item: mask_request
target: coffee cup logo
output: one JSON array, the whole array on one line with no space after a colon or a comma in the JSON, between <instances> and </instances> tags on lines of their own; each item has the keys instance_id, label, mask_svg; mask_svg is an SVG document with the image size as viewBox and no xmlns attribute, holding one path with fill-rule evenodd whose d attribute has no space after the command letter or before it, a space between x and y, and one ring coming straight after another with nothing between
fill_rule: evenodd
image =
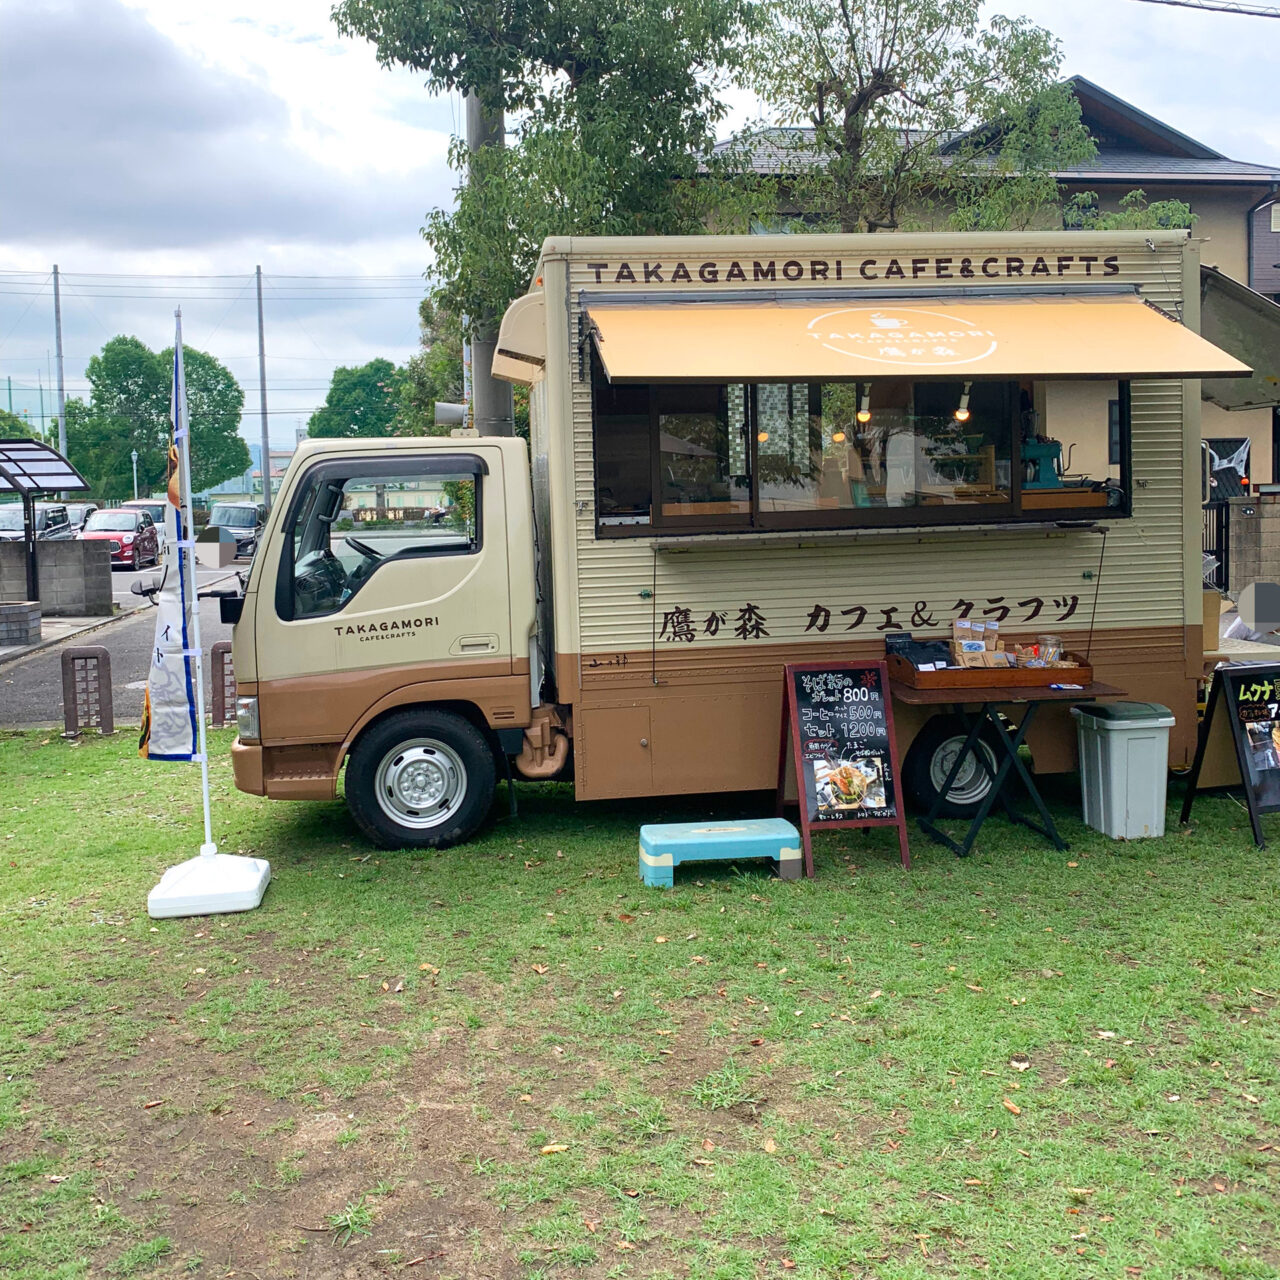
<instances>
[{"instance_id":1,"label":"coffee cup logo","mask_svg":"<svg viewBox=\"0 0 1280 1280\"><path fill-rule=\"evenodd\" d=\"M921 308L861 308L840 308L818 315L807 323L808 336L829 350L849 357L858 364L868 363L877 366L898 366L921 369L973 364L991 356L999 346L995 334L983 326L980 310L967 316Z\"/></svg>"}]
</instances>

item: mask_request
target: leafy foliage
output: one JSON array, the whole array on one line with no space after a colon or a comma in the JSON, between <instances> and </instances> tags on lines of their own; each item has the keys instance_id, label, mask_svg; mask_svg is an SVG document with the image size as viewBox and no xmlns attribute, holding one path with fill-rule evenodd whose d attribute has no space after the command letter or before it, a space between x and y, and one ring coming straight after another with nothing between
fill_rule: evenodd
<instances>
[{"instance_id":1,"label":"leafy foliage","mask_svg":"<svg viewBox=\"0 0 1280 1280\"><path fill-rule=\"evenodd\" d=\"M765 20L747 63L750 84L777 109L777 124L808 127L780 135L788 153L792 200L812 224L842 231L895 229L924 223L938 206L957 229L1024 227L1059 196L1054 170L1089 159L1095 152L1073 94L1059 79L1061 55L1056 39L1026 19L993 16L983 24L981 0L768 0Z\"/></svg>"},{"instance_id":2,"label":"leafy foliage","mask_svg":"<svg viewBox=\"0 0 1280 1280\"><path fill-rule=\"evenodd\" d=\"M480 328L490 324L528 284L542 241L551 235L669 233L704 230L702 212L710 184L691 182L710 153L715 125L724 112L718 95L726 70L736 65L755 10L751 0L694 0L676 9L653 0L516 0L503 6L456 6L444 0L343 0L333 13L341 31L374 41L380 61L425 71L429 89L473 91L488 109L521 112L512 146L484 148L474 157L456 140L449 159L461 178L456 209L431 212L424 233L434 251L439 303Z\"/></svg>"},{"instance_id":3,"label":"leafy foliage","mask_svg":"<svg viewBox=\"0 0 1280 1280\"><path fill-rule=\"evenodd\" d=\"M1144 189L1137 189L1129 192L1119 200L1117 210L1107 211L1099 209L1097 193L1091 192L1080 192L1071 197L1064 210L1064 219L1068 225L1085 230L1151 229L1179 229L1192 227L1198 216L1192 212L1190 204L1175 198L1148 203Z\"/></svg>"},{"instance_id":4,"label":"leafy foliage","mask_svg":"<svg viewBox=\"0 0 1280 1280\"><path fill-rule=\"evenodd\" d=\"M386 358L376 358L361 366L335 368L325 404L310 417L308 428L309 436L317 438L385 437L392 434L392 423L396 415L396 367Z\"/></svg>"},{"instance_id":5,"label":"leafy foliage","mask_svg":"<svg viewBox=\"0 0 1280 1280\"><path fill-rule=\"evenodd\" d=\"M88 402L77 398L66 402L68 455L101 499L132 497L132 451L137 449L139 493L147 493L163 485L167 471L173 348L155 354L136 337L117 336L89 361L86 373L92 391ZM189 419L193 490L198 492L241 474L251 463L248 449L238 432L245 397L233 374L214 357L190 347L183 347Z\"/></svg>"},{"instance_id":6,"label":"leafy foliage","mask_svg":"<svg viewBox=\"0 0 1280 1280\"><path fill-rule=\"evenodd\" d=\"M455 314L436 308L430 299L424 299L419 308L421 349L395 372L395 414L391 430L397 435L416 436L437 434L433 416L436 402L458 403L463 396L461 324Z\"/></svg>"}]
</instances>

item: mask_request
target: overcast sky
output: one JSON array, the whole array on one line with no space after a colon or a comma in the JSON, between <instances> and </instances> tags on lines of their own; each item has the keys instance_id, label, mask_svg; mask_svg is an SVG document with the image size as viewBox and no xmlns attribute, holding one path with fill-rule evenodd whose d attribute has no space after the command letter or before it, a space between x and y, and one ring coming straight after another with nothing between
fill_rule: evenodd
<instances>
[{"instance_id":1,"label":"overcast sky","mask_svg":"<svg viewBox=\"0 0 1280 1280\"><path fill-rule=\"evenodd\" d=\"M0 0L0 405L7 406L5 375L14 381L14 408L38 413L37 374L46 380L46 412L52 412L47 357L54 345L50 267L56 261L65 275L62 300L68 393L84 391L84 364L112 335L131 332L158 350L172 341L174 305L183 304L185 341L223 359L246 388L246 436L257 439L257 330L252 271L261 262L265 276L268 394L273 442L286 443L323 398L331 368L382 355L401 363L417 346L416 304L429 258L420 231L426 209L449 203L452 178L444 162L450 134L461 128L458 102L428 97L415 73L380 69L368 44L338 38L325 0ZM1274 65L1280 21L1200 12L1131 0L1018 0L990 10L1028 15L1060 35L1065 66L1236 159L1280 163L1280 116L1274 106ZM746 120L751 105L743 95L727 128ZM156 280L160 273L219 278ZM358 276L383 279L326 280L313 277Z\"/></svg>"}]
</instances>

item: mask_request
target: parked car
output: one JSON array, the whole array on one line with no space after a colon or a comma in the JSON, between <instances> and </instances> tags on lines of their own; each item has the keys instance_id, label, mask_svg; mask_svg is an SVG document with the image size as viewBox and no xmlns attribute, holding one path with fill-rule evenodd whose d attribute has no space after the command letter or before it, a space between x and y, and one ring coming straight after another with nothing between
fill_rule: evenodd
<instances>
[{"instance_id":1,"label":"parked car","mask_svg":"<svg viewBox=\"0 0 1280 1280\"><path fill-rule=\"evenodd\" d=\"M145 512L150 518L155 528L162 556L167 552L167 512L171 509L169 503L163 499L134 499L122 503L119 509L141 511Z\"/></svg>"},{"instance_id":2,"label":"parked car","mask_svg":"<svg viewBox=\"0 0 1280 1280\"><path fill-rule=\"evenodd\" d=\"M265 522L266 510L262 503L240 502L217 503L213 506L208 523L208 528L226 528L234 534L237 545L237 555L251 557L256 549L257 543Z\"/></svg>"},{"instance_id":3,"label":"parked car","mask_svg":"<svg viewBox=\"0 0 1280 1280\"><path fill-rule=\"evenodd\" d=\"M160 557L160 543L156 525L148 513L139 509L123 508L99 510L90 516L78 537L82 540L109 541L112 565L124 565L136 570L144 564L158 564Z\"/></svg>"},{"instance_id":4,"label":"parked car","mask_svg":"<svg viewBox=\"0 0 1280 1280\"><path fill-rule=\"evenodd\" d=\"M82 529L89 516L99 509L98 504L91 502L68 503L66 508L73 533L77 533Z\"/></svg>"},{"instance_id":5,"label":"parked car","mask_svg":"<svg viewBox=\"0 0 1280 1280\"><path fill-rule=\"evenodd\" d=\"M36 503L33 512L37 540L71 539L75 533L68 516L66 504ZM19 502L13 502L0 507L0 541L21 541L24 536L23 508Z\"/></svg>"}]
</instances>

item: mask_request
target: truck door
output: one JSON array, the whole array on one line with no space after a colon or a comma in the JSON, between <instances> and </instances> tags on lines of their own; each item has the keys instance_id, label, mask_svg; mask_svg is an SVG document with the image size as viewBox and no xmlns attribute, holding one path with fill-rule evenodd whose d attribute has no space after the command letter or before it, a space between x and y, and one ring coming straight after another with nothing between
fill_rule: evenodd
<instances>
[{"instance_id":1,"label":"truck door","mask_svg":"<svg viewBox=\"0 0 1280 1280\"><path fill-rule=\"evenodd\" d=\"M452 678L479 673L510 674L512 656L502 463L499 453L397 449L378 456L340 455L318 458L293 485L281 534L261 549L276 562L264 566L255 631L264 738L314 741L342 734L349 712L342 693L361 711L397 683ZM328 734L316 736L327 715Z\"/></svg>"}]
</instances>

